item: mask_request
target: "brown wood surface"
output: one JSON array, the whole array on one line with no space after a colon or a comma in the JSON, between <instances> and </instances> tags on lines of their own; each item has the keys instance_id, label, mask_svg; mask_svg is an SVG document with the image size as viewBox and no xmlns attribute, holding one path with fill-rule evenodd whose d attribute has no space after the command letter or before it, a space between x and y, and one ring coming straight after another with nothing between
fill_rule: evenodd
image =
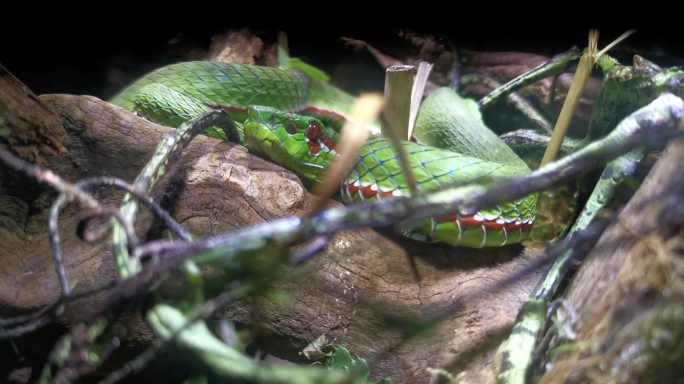
<instances>
[{"instance_id":1,"label":"brown wood surface","mask_svg":"<svg viewBox=\"0 0 684 384\"><path fill-rule=\"evenodd\" d=\"M684 142L678 141L670 144L638 190L619 216L620 221L607 229L576 275L566 294L567 300L579 313L576 344L594 346L599 353L591 353L588 348L581 348L559 355L550 371L541 378L540 383L641 382L674 382L684 374L680 363L670 366L664 364L657 368L658 379L647 381L641 376L646 369L637 363L636 354L622 362L620 355L627 352L628 344L645 340L653 329L645 323L642 316L656 310L669 300L681 301L684 296L684 261L680 255L684 241L682 237L681 201L684 197ZM683 338L684 336L671 329L669 338ZM621 367L616 374L608 372L612 366ZM657 367L652 361L645 365Z\"/></svg>"},{"instance_id":2,"label":"brown wood surface","mask_svg":"<svg viewBox=\"0 0 684 384\"><path fill-rule=\"evenodd\" d=\"M357 355L370 360L401 339L397 332L381 325L376 310L402 318L421 317L443 311L455 300L471 297L529 264L541 254L518 245L480 250L436 244L423 244L395 237L393 241L369 229L335 235L325 250L312 260L298 268L299 279L278 286L292 298L287 306L263 305L263 315L256 321L248 303L236 303L222 313L240 324L255 324L268 331L258 341L262 349L276 356L293 359L309 343L325 333L334 343L345 346ZM205 237L308 210L314 199L292 173L248 153L243 147L201 136L193 141L172 173L161 180L153 193L182 225L198 236ZM534 274L503 291L488 293L434 328L427 337L413 341L377 361L372 378L391 377L396 384L431 381L427 367L441 367L462 375L463 383L481 383L493 381L491 361L498 345L506 336L519 307L540 276ZM124 110L93 97L62 95L44 95L39 98L61 117L69 135L65 143L70 153L49 158L47 166L71 182L87 176L112 175L131 181L150 158L157 144L169 129L146 121ZM28 180L4 192L0 230L0 304L3 317L37 308L58 299L58 281L52 261L46 226L47 211L56 194ZM74 234L81 213L72 203L62 212L59 222L65 265L72 286L116 278L116 269L110 251L83 243ZM111 368L131 358L150 342L151 336L137 315L130 315L123 322L128 331L120 351L107 367ZM103 188L92 192L104 206L118 205L123 193ZM47 351L51 347L44 338L31 341L31 336L18 340L20 347ZM70 304L66 315L75 314L103 297L99 295ZM149 215L136 223L139 235L151 237L157 232L149 227L153 219ZM409 256L415 264L420 280L416 282ZM327 207L340 206L331 200Z\"/></svg>"},{"instance_id":3,"label":"brown wood surface","mask_svg":"<svg viewBox=\"0 0 684 384\"><path fill-rule=\"evenodd\" d=\"M11 132L6 136L0 136L0 142L11 151L24 159L44 165L46 164L45 156L66 152L63 142L67 138L67 134L58 116L44 105L25 85L0 65L0 116L5 122L4 128L8 128Z\"/></svg>"}]
</instances>

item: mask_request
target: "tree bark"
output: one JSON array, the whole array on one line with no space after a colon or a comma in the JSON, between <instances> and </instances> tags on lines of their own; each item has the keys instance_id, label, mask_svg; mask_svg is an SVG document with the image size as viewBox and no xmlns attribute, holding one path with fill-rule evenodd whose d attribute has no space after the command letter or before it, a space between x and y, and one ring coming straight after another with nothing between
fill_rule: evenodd
<instances>
[{"instance_id":1,"label":"tree bark","mask_svg":"<svg viewBox=\"0 0 684 384\"><path fill-rule=\"evenodd\" d=\"M54 112L50 110L20 81L0 65L0 128L8 128L10 132L6 135L0 134L0 142L6 145L8 149L24 159L44 165L46 164L45 156L66 152L63 143L67 136L59 118Z\"/></svg>"},{"instance_id":2,"label":"tree bark","mask_svg":"<svg viewBox=\"0 0 684 384\"><path fill-rule=\"evenodd\" d=\"M639 382L674 382L684 374L681 366L682 352L679 347L679 357L674 366L648 360L645 367L635 353L647 354L638 347L641 341L655 346L655 339L648 341L658 322L648 322L649 314L654 314L671 300L680 302L684 296L684 262L680 254L684 241L681 230L684 226L681 213L681 203L684 191L684 144L681 140L670 143L637 192L619 215L619 221L607 229L576 275L566 295L568 302L577 310L579 317L576 329L578 345L593 345L600 353L592 355L586 347L561 354L555 361L552 369L541 378L540 383ZM681 341L684 337L682 330L670 329L668 339ZM661 345L658 349L663 360L674 358L666 353L666 343L658 341ZM609 370L617 368L625 364L616 373ZM629 356L629 361L622 361L622 356Z\"/></svg>"},{"instance_id":3,"label":"tree bark","mask_svg":"<svg viewBox=\"0 0 684 384\"><path fill-rule=\"evenodd\" d=\"M401 318L423 317L443 310L457 299L468 299L533 262L541 254L518 245L482 250L418 243L394 236L385 237L370 229L336 234L322 253L293 271L300 273L297 279L277 286L290 296L289 305L262 304L259 318L255 318L249 302L238 302L222 311L222 315L240 324L256 325L268 332L257 340L262 350L273 355L301 362L298 352L322 334L369 361L400 340L399 331L383 328L376 311L383 311ZM201 136L189 144L177 166L157 184L152 194L187 230L202 238L285 216L303 214L315 200L292 173L247 152L243 147ZM372 378L390 377L397 383L433 382L427 368L443 368L461 375L464 382L494 382L491 360L500 342L505 339L520 306L540 276L537 272L504 291L491 292L436 326L426 337L407 343L392 353L378 359L372 369ZM116 106L88 96L44 95L39 99L59 115L69 135L65 143L70 153L49 158L47 166L71 182L87 176L110 175L132 181L150 157L168 128L148 122ZM28 180L7 190L0 228L0 299L1 317L34 310L57 299L60 291L51 255L46 226L48 208L57 195ZM85 244L74 235L80 215L72 203L62 212L59 222L65 266L72 286L113 279L118 275L110 249ZM128 333L120 348L123 359L110 365L121 364L150 343L152 337L137 314L123 320ZM105 206L117 206L124 194L104 188L92 193ZM135 223L140 236L149 240L159 234L149 216ZM70 304L64 321L68 324L69 316L103 299L103 294ZM44 339L32 340L30 335L16 341L21 348L50 350ZM415 281L411 259L421 280ZM330 200L326 207L336 207L340 204ZM37 193L26 194L26 190L39 189Z\"/></svg>"}]
</instances>

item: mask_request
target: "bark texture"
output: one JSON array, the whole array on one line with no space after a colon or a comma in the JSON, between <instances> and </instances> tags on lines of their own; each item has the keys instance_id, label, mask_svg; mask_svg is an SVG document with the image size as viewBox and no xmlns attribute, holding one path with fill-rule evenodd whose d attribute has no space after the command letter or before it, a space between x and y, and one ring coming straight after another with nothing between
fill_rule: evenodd
<instances>
[{"instance_id":1,"label":"bark texture","mask_svg":"<svg viewBox=\"0 0 684 384\"><path fill-rule=\"evenodd\" d=\"M53 155L67 151L63 144L67 135L57 115L46 107L25 85L0 65L0 129L4 131L0 135L0 143L5 144L8 149L24 159L44 165L46 164L44 156Z\"/></svg>"},{"instance_id":2,"label":"bark texture","mask_svg":"<svg viewBox=\"0 0 684 384\"><path fill-rule=\"evenodd\" d=\"M323 252L297 269L298 279L280 286L291 298L287 305L261 305L261 316L255 318L249 302L236 303L222 313L231 320L268 330L258 341L263 350L276 356L298 360L298 352L322 334L369 361L379 356L372 369L372 378L391 377L395 383L436 382L426 368L443 368L461 376L462 383L493 382L491 361L499 343L506 337L520 305L540 276L535 273L502 292L491 292L434 328L427 337L415 340L386 355L378 355L401 338L398 331L382 327L377 311L383 311L401 318L421 317L441 311L457 299L469 298L528 265L541 254L518 245L480 250L419 243L366 230L337 234ZM159 182L152 194L185 227L201 238L289 215L305 213L315 200L292 173L247 152L243 147L201 136L192 142L173 171ZM90 96L44 95L39 99L60 117L69 135L65 143L70 153L49 158L47 165L69 181L96 175L112 175L131 181L149 159L168 128L148 122L116 106ZM4 191L0 227L0 306L3 317L35 309L59 298L58 281L52 261L46 226L48 208L57 195L27 179ZM59 222L65 266L72 286L116 278L116 267L110 250L85 244L74 235L80 214L72 204L62 212ZM124 362L151 342L151 336L139 317L132 315L123 320L128 334L110 367ZM117 206L124 194L105 188L92 193L105 206ZM140 236L150 239L159 234L149 214L135 224ZM101 295L70 304L67 313L75 313L101 299ZM36 350L51 348L44 340L32 342L30 335L18 341ZM5 181L21 178L0 165ZM410 260L414 261L420 280L416 281ZM327 207L339 206L331 200Z\"/></svg>"},{"instance_id":3,"label":"bark texture","mask_svg":"<svg viewBox=\"0 0 684 384\"><path fill-rule=\"evenodd\" d=\"M684 143L677 141L669 145L644 182L619 216L619 221L607 229L576 275L566 295L568 301L578 311L579 319L576 330L578 345L593 346L597 352L592 353L589 348L581 348L559 355L550 371L542 377L540 383L639 382L678 382L684 373L681 364L683 352L681 348L684 330L667 325L667 321L684 323L684 313L679 309L684 295L684 261L681 256L683 247L681 205L684 182ZM668 350L670 343L676 343L675 351ZM661 340L659 334L668 336ZM656 355L649 355L650 348Z\"/></svg>"}]
</instances>

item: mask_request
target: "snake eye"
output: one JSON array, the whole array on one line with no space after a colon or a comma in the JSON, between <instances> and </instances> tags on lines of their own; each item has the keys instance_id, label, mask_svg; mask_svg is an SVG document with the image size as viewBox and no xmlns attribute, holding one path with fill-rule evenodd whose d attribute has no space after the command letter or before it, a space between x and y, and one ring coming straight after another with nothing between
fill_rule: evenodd
<instances>
[{"instance_id":1,"label":"snake eye","mask_svg":"<svg viewBox=\"0 0 684 384\"><path fill-rule=\"evenodd\" d=\"M305 137L311 141L315 141L319 140L322 134L322 128L320 124L315 122L310 122L305 132Z\"/></svg>"},{"instance_id":2,"label":"snake eye","mask_svg":"<svg viewBox=\"0 0 684 384\"><path fill-rule=\"evenodd\" d=\"M292 121L289 121L285 126L286 132L291 135L292 135L296 134L299 127L296 122Z\"/></svg>"}]
</instances>

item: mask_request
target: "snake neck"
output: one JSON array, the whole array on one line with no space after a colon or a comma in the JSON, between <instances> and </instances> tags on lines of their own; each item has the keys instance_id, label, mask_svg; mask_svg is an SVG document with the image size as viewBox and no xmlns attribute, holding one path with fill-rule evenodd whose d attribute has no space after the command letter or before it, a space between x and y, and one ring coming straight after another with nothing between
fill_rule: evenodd
<instances>
[{"instance_id":1,"label":"snake neck","mask_svg":"<svg viewBox=\"0 0 684 384\"><path fill-rule=\"evenodd\" d=\"M339 136L335 131L327 127L317 118L283 112L269 107L257 106L250 106L248 110L249 119L245 122L244 131L245 137L250 149L262 152L278 164L296 173L305 185L309 186L322 180L326 168L338 155L336 150Z\"/></svg>"},{"instance_id":2,"label":"snake neck","mask_svg":"<svg viewBox=\"0 0 684 384\"><path fill-rule=\"evenodd\" d=\"M354 101L354 97L340 89L318 79L309 76L308 81L309 91L306 103L297 113L315 117L322 121L326 127L332 128L337 132L341 131L342 127L349 119L351 115L351 109ZM379 120L365 127L371 136L380 136L381 131Z\"/></svg>"}]
</instances>

